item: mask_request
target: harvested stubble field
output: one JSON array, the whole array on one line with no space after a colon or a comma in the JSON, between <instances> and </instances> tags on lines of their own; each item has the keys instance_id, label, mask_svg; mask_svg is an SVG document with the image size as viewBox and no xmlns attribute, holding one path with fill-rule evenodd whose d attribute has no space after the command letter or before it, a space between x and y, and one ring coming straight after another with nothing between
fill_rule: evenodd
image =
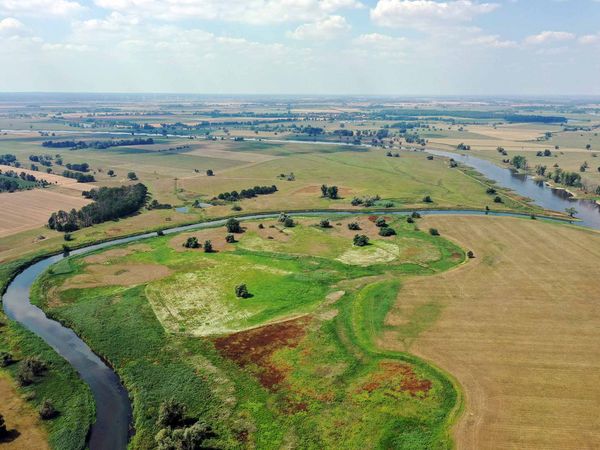
<instances>
[{"instance_id":1,"label":"harvested stubble field","mask_svg":"<svg viewBox=\"0 0 600 450\"><path fill-rule=\"evenodd\" d=\"M454 270L431 277L408 280L399 292L396 305L386 319L387 325L399 327L387 333L381 343L387 347L416 353L446 369L458 379L466 394L466 409L454 432L458 448L467 449L572 449L597 448L600 441L600 365L600 305L597 300L600 284L597 274L600 261L600 239L597 233L566 226L522 219L478 217L428 217L423 225L438 228L444 236L475 252L476 259Z\"/></svg>"},{"instance_id":2,"label":"harvested stubble field","mask_svg":"<svg viewBox=\"0 0 600 450\"><path fill-rule=\"evenodd\" d=\"M441 272L463 262L463 250L446 240L418 230L403 217L388 220L400 236L381 238L369 218L358 219L375 246L383 242L397 248L393 262L387 257L374 261L346 264L338 260L353 246L346 225L351 218L341 218L329 229L318 229L319 217L301 218L295 228L284 229L273 221L263 221L265 228L258 228L258 222L243 223L246 233L236 235L238 242L208 254L199 249L181 249L182 238L194 234L200 242L224 240L224 227L156 238L145 242L61 261L37 282L33 296L50 314L73 327L95 350L111 362L133 395L136 431L133 448L153 448L158 404L171 396L187 404L190 412L208 421L218 433L220 445L229 448L434 448L445 449L451 446L448 430L460 401L455 387L445 374L404 352L382 351L374 342L384 329L383 320L394 301L402 278ZM129 270L142 264L160 279L148 280ZM234 286L246 282L252 297L235 298ZM88 276L95 286L82 289L72 281ZM417 251L423 245L425 253Z\"/></svg>"}]
</instances>

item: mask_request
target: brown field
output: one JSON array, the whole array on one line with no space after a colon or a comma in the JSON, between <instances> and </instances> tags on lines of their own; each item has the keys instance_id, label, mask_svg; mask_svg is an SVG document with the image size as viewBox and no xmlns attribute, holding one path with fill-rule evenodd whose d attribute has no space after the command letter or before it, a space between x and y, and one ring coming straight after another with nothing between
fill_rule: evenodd
<instances>
[{"instance_id":1,"label":"brown field","mask_svg":"<svg viewBox=\"0 0 600 450\"><path fill-rule=\"evenodd\" d=\"M459 217L426 217L421 227L436 227L446 237L475 252L476 258L452 271L431 277L408 280L400 291L397 304L387 318L388 324L397 327L382 339L383 345L416 353L451 373L462 386L466 397L466 408L454 431L457 447L463 449L600 449L600 304L597 300L600 289L600 234L567 226L513 218Z\"/></svg>"},{"instance_id":2,"label":"brown field","mask_svg":"<svg viewBox=\"0 0 600 450\"><path fill-rule=\"evenodd\" d=\"M0 447L4 450L31 449L41 450L50 449L47 440L47 434L40 422L37 414L30 405L25 402L17 392L12 382L6 376L0 375L0 413L5 419L7 428L11 436L4 440L0 440Z\"/></svg>"},{"instance_id":3,"label":"brown field","mask_svg":"<svg viewBox=\"0 0 600 450\"><path fill-rule=\"evenodd\" d=\"M51 190L47 189L34 189L31 190L0 194L0 210L2 213L0 216L0 237L6 236L20 232L40 227L46 224L51 213L60 210L69 210L73 208L79 209L91 201L79 195L69 195Z\"/></svg>"}]
</instances>

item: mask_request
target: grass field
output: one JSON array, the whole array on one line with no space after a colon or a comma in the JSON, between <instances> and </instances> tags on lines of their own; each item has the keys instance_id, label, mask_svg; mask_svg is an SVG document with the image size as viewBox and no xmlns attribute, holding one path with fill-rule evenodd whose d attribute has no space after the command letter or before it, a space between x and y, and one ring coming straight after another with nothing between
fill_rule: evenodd
<instances>
[{"instance_id":1,"label":"grass field","mask_svg":"<svg viewBox=\"0 0 600 450\"><path fill-rule=\"evenodd\" d=\"M456 388L445 374L405 352L381 351L374 341L384 331L383 320L396 297L402 278L441 272L462 263L464 251L447 241L417 230L402 217L389 221L400 235L381 239L372 223L361 217L362 232L371 236L373 246L384 244L398 248L393 259L366 259L354 254L355 261L339 261L352 247L344 217L331 229L317 229L319 217L301 219L296 227L280 231L268 220L260 230L255 221L243 224L247 229L230 248L222 244L226 231L221 228L158 238L60 262L38 281L33 295L53 316L68 324L115 367L133 397L136 431L132 448L153 448L157 407L163 399L174 396L187 404L190 412L208 421L218 433L220 445L229 448L340 448L451 448L448 431L460 402ZM210 237L220 251L207 254L201 250L181 248L181 241L192 233L201 242ZM240 299L232 295L235 284L247 283L252 298ZM140 276L144 272L156 274L155 280Z\"/></svg>"},{"instance_id":2,"label":"grass field","mask_svg":"<svg viewBox=\"0 0 600 450\"><path fill-rule=\"evenodd\" d=\"M600 281L595 275L600 259L600 241L597 233L560 225L522 219L474 217L428 217L423 224L436 227L446 236L475 253L476 257L471 263L437 276L409 280L402 286L395 305L385 323L399 328L387 332L381 342L388 348L413 352L442 367L454 375L465 390L466 410L454 432L458 448L473 449L519 448L524 449L572 449L595 448L600 441L598 368L600 341L600 310L596 301Z\"/></svg>"}]
</instances>

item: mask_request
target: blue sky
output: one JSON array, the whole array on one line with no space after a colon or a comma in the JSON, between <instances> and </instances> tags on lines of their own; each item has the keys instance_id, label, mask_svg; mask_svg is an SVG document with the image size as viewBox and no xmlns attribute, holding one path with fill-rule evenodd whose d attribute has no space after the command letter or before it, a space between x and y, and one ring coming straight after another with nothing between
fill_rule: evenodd
<instances>
[{"instance_id":1,"label":"blue sky","mask_svg":"<svg viewBox=\"0 0 600 450\"><path fill-rule=\"evenodd\" d=\"M165 0L0 0L0 57L4 62L0 77L0 91L165 92L279 94L466 95L521 95L600 94L600 0Z\"/></svg>"}]
</instances>

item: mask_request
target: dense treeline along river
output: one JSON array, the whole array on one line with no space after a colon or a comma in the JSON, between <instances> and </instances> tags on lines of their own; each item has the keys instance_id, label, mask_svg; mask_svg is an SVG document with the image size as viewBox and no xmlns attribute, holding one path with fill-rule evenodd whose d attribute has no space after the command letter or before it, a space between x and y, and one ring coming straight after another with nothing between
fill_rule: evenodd
<instances>
[{"instance_id":1,"label":"dense treeline along river","mask_svg":"<svg viewBox=\"0 0 600 450\"><path fill-rule=\"evenodd\" d=\"M96 404L96 421L91 429L89 445L91 450L109 450L126 449L130 434L131 424L131 404L127 393L116 374L70 329L53 320L47 318L43 311L30 303L29 293L34 280L50 266L64 258L64 255L55 255L42 260L30 266L17 275L9 285L3 299L4 309L10 319L15 320L40 337L68 361L91 388ZM581 200L573 201L562 191L554 190L525 176L515 174L508 169L499 167L490 162L474 157L427 149L429 153L450 158L474 168L499 185L513 190L520 195L530 198L533 202L544 208L563 212L568 207L576 207L582 225L600 229L600 213L598 207L594 202ZM107 247L154 237L157 233L148 233L116 240L71 251L71 255L81 254ZM165 231L165 234L222 225L226 221L217 220L203 223L178 227ZM449 210L451 211L424 211L423 214L485 214L475 211ZM308 213L315 215L356 214L358 211L334 212L328 210ZM274 213L241 217L246 220L261 218L275 217ZM519 215L504 213L498 214L490 213L497 215ZM303 142L309 146L313 142ZM391 214L390 210L381 213Z\"/></svg>"}]
</instances>

